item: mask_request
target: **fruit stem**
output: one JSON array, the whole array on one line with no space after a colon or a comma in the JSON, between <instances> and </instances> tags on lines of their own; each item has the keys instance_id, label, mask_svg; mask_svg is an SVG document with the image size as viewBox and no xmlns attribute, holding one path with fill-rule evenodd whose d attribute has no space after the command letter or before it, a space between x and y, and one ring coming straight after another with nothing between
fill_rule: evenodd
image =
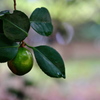
<instances>
[{"instance_id":1,"label":"fruit stem","mask_svg":"<svg viewBox=\"0 0 100 100\"><path fill-rule=\"evenodd\" d=\"M24 47L26 44L24 41L22 41L20 47Z\"/></svg>"},{"instance_id":2,"label":"fruit stem","mask_svg":"<svg viewBox=\"0 0 100 100\"><path fill-rule=\"evenodd\" d=\"M36 48L29 45L23 41L22 40L20 47L22 47L26 46L32 49L36 50Z\"/></svg>"}]
</instances>

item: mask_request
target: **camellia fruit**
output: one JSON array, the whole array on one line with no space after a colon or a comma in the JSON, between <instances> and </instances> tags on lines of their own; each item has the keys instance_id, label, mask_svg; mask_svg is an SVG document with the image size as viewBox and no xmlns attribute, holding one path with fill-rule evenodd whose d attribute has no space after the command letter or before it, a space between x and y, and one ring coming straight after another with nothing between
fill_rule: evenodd
<instances>
[{"instance_id":1,"label":"camellia fruit","mask_svg":"<svg viewBox=\"0 0 100 100\"><path fill-rule=\"evenodd\" d=\"M23 75L27 73L32 69L33 65L33 57L30 51L27 49L23 47L20 47L18 50L18 52L14 59L13 59L9 61L8 60L8 64L7 62L8 66L13 73L17 75Z\"/></svg>"}]
</instances>

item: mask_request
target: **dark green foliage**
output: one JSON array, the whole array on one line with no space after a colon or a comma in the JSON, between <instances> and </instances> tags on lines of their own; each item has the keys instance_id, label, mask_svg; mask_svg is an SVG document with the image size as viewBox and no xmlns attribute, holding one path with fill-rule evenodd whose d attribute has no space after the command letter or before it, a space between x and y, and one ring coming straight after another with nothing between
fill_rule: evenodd
<instances>
[{"instance_id":1,"label":"dark green foliage","mask_svg":"<svg viewBox=\"0 0 100 100\"><path fill-rule=\"evenodd\" d=\"M17 42L20 41L21 41L27 37L28 33L27 33L30 27L30 23L28 18L23 12L16 10L11 14L6 14L2 17L3 21L3 27L5 36L11 40L16 42L17 40Z\"/></svg>"},{"instance_id":2,"label":"dark green foliage","mask_svg":"<svg viewBox=\"0 0 100 100\"><path fill-rule=\"evenodd\" d=\"M5 10L0 12L0 16L4 16L3 15L8 13L9 15L9 10Z\"/></svg>"},{"instance_id":3,"label":"dark green foliage","mask_svg":"<svg viewBox=\"0 0 100 100\"><path fill-rule=\"evenodd\" d=\"M54 49L48 46L37 46L39 47L35 47L35 49L33 48L34 53L38 64L42 70L43 72L52 77L60 78L61 77L65 78L65 68L64 63L61 57L58 52Z\"/></svg>"},{"instance_id":4,"label":"dark green foliage","mask_svg":"<svg viewBox=\"0 0 100 100\"><path fill-rule=\"evenodd\" d=\"M8 37L7 39L3 34L0 34L0 62L6 62L14 58L15 57L18 50L19 45L16 43L9 40L8 41Z\"/></svg>"},{"instance_id":5,"label":"dark green foliage","mask_svg":"<svg viewBox=\"0 0 100 100\"><path fill-rule=\"evenodd\" d=\"M24 12L16 10L11 14L8 10L0 12L0 62L7 62L15 57L17 54L19 46L23 46L22 47L26 45L28 47L32 49L33 49L36 60L38 64L44 73L51 77L60 78L62 77L65 78L65 68L63 60L59 53L54 49L48 46L42 46L32 47L25 43L23 41L28 35L28 33L30 26L38 33L43 36L48 36L52 34L53 30L52 22L51 21L51 17L48 10L46 8L42 7L43 8L38 8L34 10L29 19L27 16ZM29 84L31 83L26 83ZM22 44L24 43L24 45Z\"/></svg>"},{"instance_id":6,"label":"dark green foliage","mask_svg":"<svg viewBox=\"0 0 100 100\"><path fill-rule=\"evenodd\" d=\"M3 33L3 22L0 18L0 33Z\"/></svg>"},{"instance_id":7,"label":"dark green foliage","mask_svg":"<svg viewBox=\"0 0 100 100\"><path fill-rule=\"evenodd\" d=\"M42 8L38 8L34 10L30 17L30 22L33 29L38 33L44 36L48 36L51 35L52 31L53 31L53 27L51 22L51 18L49 13L47 9L43 7Z\"/></svg>"}]
</instances>

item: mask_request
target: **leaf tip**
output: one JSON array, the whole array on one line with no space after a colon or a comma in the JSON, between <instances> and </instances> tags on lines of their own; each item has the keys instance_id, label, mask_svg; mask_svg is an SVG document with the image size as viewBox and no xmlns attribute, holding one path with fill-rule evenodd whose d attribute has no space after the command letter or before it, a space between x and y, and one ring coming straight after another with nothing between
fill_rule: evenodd
<instances>
[{"instance_id":1,"label":"leaf tip","mask_svg":"<svg viewBox=\"0 0 100 100\"><path fill-rule=\"evenodd\" d=\"M66 76L65 74L62 74L58 72L57 75L59 77L63 77L65 80Z\"/></svg>"},{"instance_id":2,"label":"leaf tip","mask_svg":"<svg viewBox=\"0 0 100 100\"><path fill-rule=\"evenodd\" d=\"M67 76L62 74L62 76L65 80L66 77Z\"/></svg>"}]
</instances>

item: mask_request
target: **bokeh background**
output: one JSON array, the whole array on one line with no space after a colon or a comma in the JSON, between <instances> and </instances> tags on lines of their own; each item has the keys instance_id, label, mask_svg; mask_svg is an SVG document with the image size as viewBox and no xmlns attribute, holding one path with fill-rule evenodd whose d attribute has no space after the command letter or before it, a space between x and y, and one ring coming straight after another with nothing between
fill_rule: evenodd
<instances>
[{"instance_id":1,"label":"bokeh background","mask_svg":"<svg viewBox=\"0 0 100 100\"><path fill-rule=\"evenodd\" d=\"M29 35L25 40L26 42L32 46L43 45L48 45L56 49L61 55L64 60L66 69L66 79L58 79L49 77L43 73L39 67L38 66L35 60L34 59L34 64L33 69L29 73L25 75L20 77L13 74L12 73L8 68L6 63L0 63L0 100L100 100L100 1L98 0L16 0L17 2L17 10L20 10L24 12L29 16L31 15L32 11L38 7L46 7L49 11L51 15L54 28L53 34L49 37L44 37L37 34L31 29L30 28ZM0 11L5 10L10 10L12 13L14 8L13 5L13 0L0 0Z\"/></svg>"}]
</instances>

